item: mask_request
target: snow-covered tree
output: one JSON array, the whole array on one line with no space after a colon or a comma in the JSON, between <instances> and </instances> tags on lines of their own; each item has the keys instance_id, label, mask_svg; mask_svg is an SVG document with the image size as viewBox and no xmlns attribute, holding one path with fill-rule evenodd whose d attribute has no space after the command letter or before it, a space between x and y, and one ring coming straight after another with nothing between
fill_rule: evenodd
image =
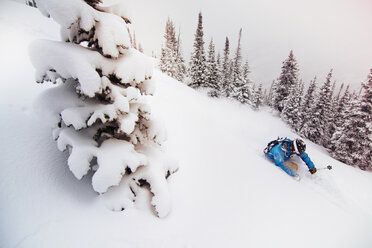
<instances>
[{"instance_id":1,"label":"snow-covered tree","mask_svg":"<svg viewBox=\"0 0 372 248\"><path fill-rule=\"evenodd\" d=\"M286 101L285 101L283 110L281 114L282 119L290 125L293 129L297 131L300 124L300 117L301 102L303 89L304 85L302 83L298 83L295 85L293 85L289 95Z\"/></svg>"},{"instance_id":2,"label":"snow-covered tree","mask_svg":"<svg viewBox=\"0 0 372 248\"><path fill-rule=\"evenodd\" d=\"M264 101L263 86L261 83L255 91L254 91L252 104L254 109L258 110L262 106Z\"/></svg>"},{"instance_id":3,"label":"snow-covered tree","mask_svg":"<svg viewBox=\"0 0 372 248\"><path fill-rule=\"evenodd\" d=\"M186 69L185 60L183 56L183 53L181 40L180 35L180 31L179 31L177 40L176 53L176 64L177 66L176 75L175 77L178 81L183 82L186 75Z\"/></svg>"},{"instance_id":4,"label":"snow-covered tree","mask_svg":"<svg viewBox=\"0 0 372 248\"><path fill-rule=\"evenodd\" d=\"M361 97L361 102L360 109L361 113L360 117L365 125L360 129L365 131L365 135L361 141L362 145L362 160L359 160L357 164L360 168L372 170L372 163L371 165L372 157L372 67L366 81L362 86L363 88L363 94Z\"/></svg>"},{"instance_id":5,"label":"snow-covered tree","mask_svg":"<svg viewBox=\"0 0 372 248\"><path fill-rule=\"evenodd\" d=\"M181 42L180 37L180 33L178 34L178 38L176 38L175 26L172 20L169 17L166 23L165 35L164 36L165 40L165 44L162 49L161 52L160 62L159 66L161 71L174 78L182 82L184 79L186 72L186 68L184 59L182 53Z\"/></svg>"},{"instance_id":6,"label":"snow-covered tree","mask_svg":"<svg viewBox=\"0 0 372 248\"><path fill-rule=\"evenodd\" d=\"M68 166L75 176L80 179L93 169L92 185L95 191L101 194L101 198L105 199L112 210L122 210L133 205L140 192L147 189L153 194L151 203L159 217L165 217L170 211L170 196L166 180L177 168L167 159L160 146L166 136L164 129L152 114L148 101L149 96L154 93L154 82L152 78L153 68L152 60L131 47L130 37L131 21L123 4L101 6L100 1L64 0L62 5L60 0L36 0L37 7L43 14L52 18L60 24L63 42L40 40L33 42L30 51L31 59L36 69L36 80L40 83L53 81L57 86L45 92L41 99L48 110L49 115L53 124L53 134L59 149L69 153Z\"/></svg>"},{"instance_id":7,"label":"snow-covered tree","mask_svg":"<svg viewBox=\"0 0 372 248\"><path fill-rule=\"evenodd\" d=\"M330 108L328 112L328 120L326 124L325 131L325 133L323 137L323 146L327 148L330 148L331 144L331 139L336 129L334 125L334 120L337 113L336 112L337 107L339 103L337 99L337 96L333 96L335 95L336 81L335 81L332 86L330 95L331 95L330 99L330 103L329 108Z\"/></svg>"},{"instance_id":8,"label":"snow-covered tree","mask_svg":"<svg viewBox=\"0 0 372 248\"><path fill-rule=\"evenodd\" d=\"M230 56L230 43L228 37L226 37L224 51L222 65L223 69L222 73L222 78L221 91L223 96L226 97L230 97L232 90L231 86L232 87L231 83L232 79L231 63Z\"/></svg>"},{"instance_id":9,"label":"snow-covered tree","mask_svg":"<svg viewBox=\"0 0 372 248\"><path fill-rule=\"evenodd\" d=\"M348 110L345 111L347 115L347 119L345 119L343 125L335 131L334 135L333 135L331 144L336 145L336 147L331 151L331 155L337 159L347 164L351 165L355 165L358 160L357 156L358 154L358 149L361 149L360 143L359 143L362 138L361 136L365 136L365 134L358 133L358 122L357 118L359 117L356 111L358 108L359 102L356 98L352 98L348 107Z\"/></svg>"},{"instance_id":10,"label":"snow-covered tree","mask_svg":"<svg viewBox=\"0 0 372 248\"><path fill-rule=\"evenodd\" d=\"M288 97L290 93L290 91L294 85L297 85L298 81L298 67L296 59L294 56L293 51L291 50L288 58L284 61L283 62L282 70L280 76L277 81L276 88L275 86L274 103L274 108L282 112L283 108L284 108L284 104Z\"/></svg>"},{"instance_id":11,"label":"snow-covered tree","mask_svg":"<svg viewBox=\"0 0 372 248\"><path fill-rule=\"evenodd\" d=\"M303 129L305 136L315 143L322 145L329 141L324 138L327 130L327 124L330 120L331 100L332 95L331 94L331 87L332 69L327 76L326 81L320 89L319 95L315 102L311 111L311 116L309 120L304 124Z\"/></svg>"},{"instance_id":12,"label":"snow-covered tree","mask_svg":"<svg viewBox=\"0 0 372 248\"><path fill-rule=\"evenodd\" d=\"M338 135L337 143L337 147L332 150L332 155L336 158L348 164L357 166L363 169L367 169L372 170L371 162L372 156L372 79L372 68L366 82L362 84L362 94L360 98L353 98L348 117L340 131L336 132L334 136Z\"/></svg>"},{"instance_id":13,"label":"snow-covered tree","mask_svg":"<svg viewBox=\"0 0 372 248\"><path fill-rule=\"evenodd\" d=\"M335 110L335 115L331 123L332 123L334 130L335 130L330 140L330 146L328 147L330 150L331 154L335 157L340 156L336 154L340 151L338 143L338 142L340 138L343 133L345 126L345 122L348 118L350 114L351 108L350 103L351 105L351 95L349 91L349 85L348 85L345 90L344 94L338 102L338 104Z\"/></svg>"},{"instance_id":14,"label":"snow-covered tree","mask_svg":"<svg viewBox=\"0 0 372 248\"><path fill-rule=\"evenodd\" d=\"M245 95L246 91L246 85L244 81L242 69L242 62L241 47L241 43L242 29L240 29L237 48L234 59L233 58L232 65L232 83L231 81L232 87L232 91L231 93L233 98L237 100L242 103L246 103L247 100Z\"/></svg>"},{"instance_id":15,"label":"snow-covered tree","mask_svg":"<svg viewBox=\"0 0 372 248\"><path fill-rule=\"evenodd\" d=\"M307 127L308 126L312 119L312 111L314 107L315 103L316 95L316 77L311 81L305 96L302 103L302 107L301 107L299 112L300 118L300 122L298 128L299 133L307 137L308 133L305 126L305 128L304 129L305 123Z\"/></svg>"},{"instance_id":16,"label":"snow-covered tree","mask_svg":"<svg viewBox=\"0 0 372 248\"><path fill-rule=\"evenodd\" d=\"M165 37L165 43L161 50L160 64L159 65L161 71L165 73L171 77L175 78L177 74L177 64L176 60L177 48L177 43L175 29L174 25L171 19L169 17L166 23L164 39Z\"/></svg>"},{"instance_id":17,"label":"snow-covered tree","mask_svg":"<svg viewBox=\"0 0 372 248\"><path fill-rule=\"evenodd\" d=\"M222 91L222 84L223 70L223 66L221 61L221 57L220 53L217 54L216 63L216 68L217 78L216 76L217 81L215 82L214 89L213 89L209 92L209 96L214 97L221 97L223 92Z\"/></svg>"},{"instance_id":18,"label":"snow-covered tree","mask_svg":"<svg viewBox=\"0 0 372 248\"><path fill-rule=\"evenodd\" d=\"M243 91L244 103L251 104L252 104L253 97L252 96L252 84L253 84L249 77L250 71L248 60L247 59L243 66L242 71L242 76L244 84Z\"/></svg>"},{"instance_id":19,"label":"snow-covered tree","mask_svg":"<svg viewBox=\"0 0 372 248\"><path fill-rule=\"evenodd\" d=\"M194 45L194 49L191 55L191 57L189 73L191 80L189 86L193 88L205 87L206 83L206 58L204 48L204 44L203 35L204 37L202 18L202 14L200 11L198 18L198 24L195 36Z\"/></svg>"},{"instance_id":20,"label":"snow-covered tree","mask_svg":"<svg viewBox=\"0 0 372 248\"><path fill-rule=\"evenodd\" d=\"M213 42L213 39L211 39L208 49L207 65L207 69L206 74L207 74L206 83L206 87L210 89L210 90L207 95L214 97L218 97L219 85L218 86L219 80L219 69L217 64L215 50L215 46Z\"/></svg>"},{"instance_id":21,"label":"snow-covered tree","mask_svg":"<svg viewBox=\"0 0 372 248\"><path fill-rule=\"evenodd\" d=\"M270 87L268 98L268 106L272 107L270 108L275 108L275 103L276 95L277 81L273 80L273 81Z\"/></svg>"}]
</instances>

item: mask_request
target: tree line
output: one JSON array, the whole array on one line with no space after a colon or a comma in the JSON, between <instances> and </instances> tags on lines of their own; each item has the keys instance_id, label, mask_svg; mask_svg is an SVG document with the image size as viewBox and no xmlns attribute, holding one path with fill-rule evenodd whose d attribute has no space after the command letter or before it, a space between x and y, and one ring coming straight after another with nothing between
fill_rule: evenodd
<instances>
[{"instance_id":1,"label":"tree line","mask_svg":"<svg viewBox=\"0 0 372 248\"><path fill-rule=\"evenodd\" d=\"M176 79L185 83L194 89L203 88L207 89L208 95L212 97L222 97L234 99L244 104L248 104L258 109L263 104L264 95L262 83L257 88L249 78L250 70L248 60L243 61L241 45L242 31L240 29L237 47L233 55L231 53L229 37L226 37L224 49L221 53L217 51L212 37L210 41L206 52L205 47L202 17L202 13L199 13L197 27L190 61L187 66L182 54L180 38L180 34L176 34L174 23L171 19L167 19L164 38L165 38L165 43L161 49L160 66L161 71Z\"/></svg>"},{"instance_id":2,"label":"tree line","mask_svg":"<svg viewBox=\"0 0 372 248\"><path fill-rule=\"evenodd\" d=\"M160 60L160 69L168 75L186 83L193 88L206 88L210 97L230 98L258 109L265 104L280 113L280 118L284 121L299 135L310 140L315 143L327 148L332 157L347 164L359 167L364 170L372 170L372 68L359 93L351 91L349 85L342 84L336 93L336 82L332 83L333 69L329 72L324 82L319 86L316 76L306 88L305 83L300 79L297 61L292 50L282 65L281 73L278 79L274 80L268 92L263 90L262 83L256 88L254 84L249 78L250 68L247 60L243 61L241 50L242 29L240 30L238 42L235 52L231 55L229 38L226 37L224 49L222 54L216 52L213 38L210 40L207 53L204 48L202 14L199 13L192 53L188 68L183 57L181 48L180 35L176 36L174 24L169 18L166 25L165 40Z\"/></svg>"}]
</instances>

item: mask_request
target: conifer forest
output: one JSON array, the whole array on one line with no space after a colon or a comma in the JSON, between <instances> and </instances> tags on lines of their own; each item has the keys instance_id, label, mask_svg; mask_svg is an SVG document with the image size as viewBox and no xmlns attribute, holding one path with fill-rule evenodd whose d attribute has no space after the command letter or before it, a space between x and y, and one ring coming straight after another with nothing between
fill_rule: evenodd
<instances>
[{"instance_id":1,"label":"conifer forest","mask_svg":"<svg viewBox=\"0 0 372 248\"><path fill-rule=\"evenodd\" d=\"M298 135L326 148L332 157L347 164L358 167L363 170L372 170L372 113L372 68L366 74L366 78L358 90L352 90L347 82L340 83L333 80L333 71L331 68L326 78L320 78L315 75L311 82L305 82L301 79L299 66L293 50L289 51L289 55L282 63L281 71L277 78L274 78L270 86L265 88L261 82L253 82L250 78L250 70L248 59L242 57L242 51L241 40L243 36L243 30L238 31L238 44L230 44L229 37L226 37L223 51L217 51L213 38L205 42L203 27L203 17L200 11L197 21L192 53L188 63L183 54L180 33L177 34L174 22L168 17L164 36L165 40L161 50L160 65L161 71L195 89L201 89L211 97L231 99L250 106L256 110L266 107L279 114L281 119L291 127Z\"/></svg>"}]
</instances>

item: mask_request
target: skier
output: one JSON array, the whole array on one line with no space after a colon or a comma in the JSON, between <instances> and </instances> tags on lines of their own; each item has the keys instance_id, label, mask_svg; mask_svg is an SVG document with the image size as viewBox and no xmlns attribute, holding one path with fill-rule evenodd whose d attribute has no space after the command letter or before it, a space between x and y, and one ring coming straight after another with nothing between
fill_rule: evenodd
<instances>
[{"instance_id":1,"label":"skier","mask_svg":"<svg viewBox=\"0 0 372 248\"><path fill-rule=\"evenodd\" d=\"M309 169L309 172L312 174L316 173L317 170L314 165L305 151L306 149L306 145L303 140L299 139L291 140L286 138L284 139L280 139L271 141L265 149L264 152L270 159L274 160L275 164L285 171L288 174L298 180L300 179L299 175L294 171L288 168L283 163L288 160L295 154L299 156L306 164Z\"/></svg>"}]
</instances>

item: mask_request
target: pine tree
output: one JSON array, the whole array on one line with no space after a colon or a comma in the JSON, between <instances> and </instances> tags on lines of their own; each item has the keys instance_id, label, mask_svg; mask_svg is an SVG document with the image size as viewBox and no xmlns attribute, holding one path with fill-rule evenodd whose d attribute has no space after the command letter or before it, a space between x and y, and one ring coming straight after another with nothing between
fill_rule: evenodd
<instances>
[{"instance_id":1,"label":"pine tree","mask_svg":"<svg viewBox=\"0 0 372 248\"><path fill-rule=\"evenodd\" d=\"M190 74L191 81L189 85L190 87L194 88L205 87L206 85L206 59L204 49L204 44L203 37L204 35L202 21L202 14L200 11L198 19L198 24L195 36L194 46L194 50L191 55L190 68L189 74Z\"/></svg>"},{"instance_id":2,"label":"pine tree","mask_svg":"<svg viewBox=\"0 0 372 248\"><path fill-rule=\"evenodd\" d=\"M231 83L232 79L231 69L230 50L230 45L228 37L226 37L225 44L223 60L222 65L223 65L222 84L221 91L222 89L222 95L227 98L230 97L231 91Z\"/></svg>"},{"instance_id":3,"label":"pine tree","mask_svg":"<svg viewBox=\"0 0 372 248\"><path fill-rule=\"evenodd\" d=\"M207 64L206 62L207 67L206 74L207 74L206 81L206 87L210 89L208 93L208 95L213 97L217 97L218 84L218 80L219 74L218 69L215 52L215 46L213 42L213 39L211 39L208 50Z\"/></svg>"},{"instance_id":4,"label":"pine tree","mask_svg":"<svg viewBox=\"0 0 372 248\"><path fill-rule=\"evenodd\" d=\"M368 169L372 171L372 163L371 165L372 157L372 67L365 83L363 83L363 88L364 94L362 95L360 109L361 107L361 118L364 122L364 126L365 134L361 142L363 147L362 151L362 160L358 161L358 166L363 169Z\"/></svg>"},{"instance_id":5,"label":"pine tree","mask_svg":"<svg viewBox=\"0 0 372 248\"><path fill-rule=\"evenodd\" d=\"M246 102L245 93L246 85L243 78L242 67L241 45L241 43L242 29L240 29L237 48L235 55L235 57L232 64L232 92L230 93L234 99L238 100L239 102L244 103Z\"/></svg>"},{"instance_id":6,"label":"pine tree","mask_svg":"<svg viewBox=\"0 0 372 248\"><path fill-rule=\"evenodd\" d=\"M271 83L268 99L268 106L269 106L274 109L275 107L275 99L277 98L276 95L277 81L273 80L272 85Z\"/></svg>"},{"instance_id":7,"label":"pine tree","mask_svg":"<svg viewBox=\"0 0 372 248\"><path fill-rule=\"evenodd\" d=\"M263 104L264 99L262 98L264 98L263 91L263 86L264 85L260 84L257 89L257 90L254 91L253 106L254 109L256 110L260 109L260 108Z\"/></svg>"},{"instance_id":8,"label":"pine tree","mask_svg":"<svg viewBox=\"0 0 372 248\"><path fill-rule=\"evenodd\" d=\"M165 138L165 132L151 114L148 98L154 93L153 68L151 59L131 47L129 28L130 20L125 15L124 6L119 3L114 6L99 7L94 0L69 0L69 4L61 4L61 0L36 0L37 7L46 15L52 18L61 25L62 41L39 40L32 43L30 49L31 59L37 71L36 78L38 83L52 82L57 85L44 93L45 107L53 120L53 134L59 149L70 154L67 163L74 176L80 179L93 170L92 185L95 191L99 193L101 198L107 201L106 205L111 209L119 211L133 206L141 186L152 192L154 209L160 218L166 216L170 210L170 195L166 180L176 169L167 160L160 147Z\"/></svg>"},{"instance_id":9,"label":"pine tree","mask_svg":"<svg viewBox=\"0 0 372 248\"><path fill-rule=\"evenodd\" d=\"M181 41L180 35L180 31L179 31L177 40L176 49L176 65L177 67L176 74L175 78L182 83L186 75L186 69L185 60L183 56L182 46Z\"/></svg>"},{"instance_id":10,"label":"pine tree","mask_svg":"<svg viewBox=\"0 0 372 248\"><path fill-rule=\"evenodd\" d=\"M171 19L169 17L166 23L166 25L164 39L165 37L165 44L161 51L160 65L160 70L165 73L171 77L176 78L178 69L177 66L177 43L175 29L174 25Z\"/></svg>"},{"instance_id":11,"label":"pine tree","mask_svg":"<svg viewBox=\"0 0 372 248\"><path fill-rule=\"evenodd\" d=\"M308 137L308 134L306 128L304 128L304 125L308 126L310 121L312 120L312 111L314 108L316 96L316 76L310 83L309 87L302 103L302 106L299 112L300 116L300 121L298 129L300 134L305 136Z\"/></svg>"},{"instance_id":12,"label":"pine tree","mask_svg":"<svg viewBox=\"0 0 372 248\"><path fill-rule=\"evenodd\" d=\"M217 54L216 65L216 73L217 73L215 85L211 88L213 88L209 93L210 96L213 97L221 97L222 95L222 85L223 69L220 53Z\"/></svg>"},{"instance_id":13,"label":"pine tree","mask_svg":"<svg viewBox=\"0 0 372 248\"><path fill-rule=\"evenodd\" d=\"M275 99L274 100L274 108L282 112L282 111L284 107L284 103L287 99L293 86L297 84L298 82L298 74L299 68L298 70L297 62L295 58L292 50L291 49L289 56L283 63L281 74L279 78L278 79L275 91L276 91L274 95Z\"/></svg>"},{"instance_id":14,"label":"pine tree","mask_svg":"<svg viewBox=\"0 0 372 248\"><path fill-rule=\"evenodd\" d=\"M348 164L357 166L363 169L367 169L372 170L372 167L370 163L372 158L372 106L372 68L366 82L362 84L363 91L360 98L352 98L351 110L337 143L337 147L332 154L338 159Z\"/></svg>"},{"instance_id":15,"label":"pine tree","mask_svg":"<svg viewBox=\"0 0 372 248\"><path fill-rule=\"evenodd\" d=\"M334 120L337 113L336 112L337 106L339 103L337 99L337 96L334 96L336 86L336 82L334 82L332 86L331 92L330 103L330 108L328 112L328 120L326 124L325 133L323 137L323 146L327 148L330 148L331 144L331 139L336 129L334 125Z\"/></svg>"},{"instance_id":16,"label":"pine tree","mask_svg":"<svg viewBox=\"0 0 372 248\"><path fill-rule=\"evenodd\" d=\"M300 124L300 115L301 101L303 89L303 84L301 83L296 84L298 85L293 85L290 93L286 101L285 101L283 110L281 114L282 119L290 125L290 127L297 131Z\"/></svg>"},{"instance_id":17,"label":"pine tree","mask_svg":"<svg viewBox=\"0 0 372 248\"><path fill-rule=\"evenodd\" d=\"M263 105L264 105L268 106L269 104L269 93L268 89L264 89L263 96Z\"/></svg>"},{"instance_id":18,"label":"pine tree","mask_svg":"<svg viewBox=\"0 0 372 248\"><path fill-rule=\"evenodd\" d=\"M337 106L335 110L335 115L332 121L333 127L335 131L334 132L330 140L330 144L329 148L331 153L334 157L338 157L337 152L339 152L338 143L339 140L345 127L345 120L347 120L350 114L351 108L350 106L351 102L351 95L349 91L349 85L348 85L345 90L344 94L338 102Z\"/></svg>"},{"instance_id":19,"label":"pine tree","mask_svg":"<svg viewBox=\"0 0 372 248\"><path fill-rule=\"evenodd\" d=\"M264 104L270 107L272 107L272 93L273 95L274 80L271 84L265 99Z\"/></svg>"},{"instance_id":20,"label":"pine tree","mask_svg":"<svg viewBox=\"0 0 372 248\"><path fill-rule=\"evenodd\" d=\"M329 123L330 117L329 119L331 107L331 85L332 69L328 75L324 84L320 89L319 95L315 102L315 103L311 112L311 116L310 120L306 122L303 128L305 133L305 136L315 143L322 145L327 141L324 138L325 132L326 134L327 123Z\"/></svg>"},{"instance_id":21,"label":"pine tree","mask_svg":"<svg viewBox=\"0 0 372 248\"><path fill-rule=\"evenodd\" d=\"M242 90L243 92L243 99L244 99L243 103L251 104L252 106L252 82L249 77L250 72L250 68L248 62L248 60L247 59L243 66L242 74L243 82L244 86Z\"/></svg>"}]
</instances>

